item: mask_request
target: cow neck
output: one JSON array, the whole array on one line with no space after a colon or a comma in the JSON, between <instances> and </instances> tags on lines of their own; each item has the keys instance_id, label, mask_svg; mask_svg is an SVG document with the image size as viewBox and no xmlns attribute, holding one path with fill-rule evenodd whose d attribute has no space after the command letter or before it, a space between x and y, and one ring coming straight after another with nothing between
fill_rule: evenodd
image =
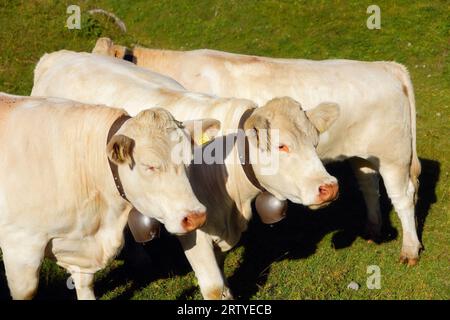
<instances>
[{"instance_id":1,"label":"cow neck","mask_svg":"<svg viewBox=\"0 0 450 320\"><path fill-rule=\"evenodd\" d=\"M118 191L121 197L129 203L131 204L131 203L126 196L119 174L118 170L118 166L114 163L108 158L108 160L110 168L114 181L116 188ZM117 118L111 126L107 137L107 144L109 143L111 139L118 131L127 120L131 118L131 117L125 114L123 114Z\"/></svg>"},{"instance_id":2,"label":"cow neck","mask_svg":"<svg viewBox=\"0 0 450 320\"><path fill-rule=\"evenodd\" d=\"M249 143L248 139L245 133L244 126L245 122L251 115L254 112L255 108L251 108L246 110L241 117L239 121L238 130L238 138L237 140L238 144L237 149L238 147L238 154L241 165L242 168L246 177L253 186L258 189L262 192L267 191L259 182L256 176L252 165L250 160ZM245 142L242 147L242 143L238 143L241 141ZM243 141L242 139L239 135L243 135Z\"/></svg>"}]
</instances>

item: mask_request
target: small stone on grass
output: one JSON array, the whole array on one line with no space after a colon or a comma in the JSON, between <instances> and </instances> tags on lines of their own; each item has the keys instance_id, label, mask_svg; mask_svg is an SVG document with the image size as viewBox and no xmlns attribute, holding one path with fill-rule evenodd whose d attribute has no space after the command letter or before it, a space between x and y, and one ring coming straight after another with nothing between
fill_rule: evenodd
<instances>
[{"instance_id":1,"label":"small stone on grass","mask_svg":"<svg viewBox=\"0 0 450 320\"><path fill-rule=\"evenodd\" d=\"M352 282L351 281L347 287L348 289L357 290L359 289L359 284L353 281Z\"/></svg>"}]
</instances>

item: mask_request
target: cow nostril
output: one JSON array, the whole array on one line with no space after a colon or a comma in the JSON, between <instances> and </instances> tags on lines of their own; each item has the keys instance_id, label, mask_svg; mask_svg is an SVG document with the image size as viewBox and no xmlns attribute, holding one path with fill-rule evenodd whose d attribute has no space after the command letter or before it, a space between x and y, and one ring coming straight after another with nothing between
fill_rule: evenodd
<instances>
[{"instance_id":1,"label":"cow nostril","mask_svg":"<svg viewBox=\"0 0 450 320\"><path fill-rule=\"evenodd\" d=\"M206 213L204 212L192 212L183 218L182 223L183 228L187 231L192 231L200 227L205 223L206 219Z\"/></svg>"},{"instance_id":2,"label":"cow nostril","mask_svg":"<svg viewBox=\"0 0 450 320\"><path fill-rule=\"evenodd\" d=\"M319 188L319 192L321 195L325 195L329 193L330 191L330 189L328 185L321 185Z\"/></svg>"},{"instance_id":3,"label":"cow nostril","mask_svg":"<svg viewBox=\"0 0 450 320\"><path fill-rule=\"evenodd\" d=\"M327 201L334 200L337 196L338 192L338 188L339 188L337 183L335 183L331 184L321 185L319 188L319 196L322 201Z\"/></svg>"}]
</instances>

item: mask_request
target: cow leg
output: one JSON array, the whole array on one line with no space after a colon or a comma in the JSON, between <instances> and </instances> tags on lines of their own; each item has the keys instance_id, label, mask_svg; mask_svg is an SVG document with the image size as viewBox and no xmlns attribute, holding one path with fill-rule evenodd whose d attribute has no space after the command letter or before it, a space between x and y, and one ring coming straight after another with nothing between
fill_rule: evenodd
<instances>
[{"instance_id":1,"label":"cow leg","mask_svg":"<svg viewBox=\"0 0 450 320\"><path fill-rule=\"evenodd\" d=\"M185 254L197 277L202 295L207 300L215 300L232 298L228 288L226 287L222 271L219 266L215 255L213 243L210 237L205 233L200 230L198 230L189 234L179 237L181 243L183 247Z\"/></svg>"},{"instance_id":2,"label":"cow leg","mask_svg":"<svg viewBox=\"0 0 450 320\"><path fill-rule=\"evenodd\" d=\"M29 300L33 298L38 288L40 266L44 257L45 247L45 243L26 243L22 240L17 240L16 243L2 244L3 259L7 280L11 295L14 300Z\"/></svg>"},{"instance_id":3,"label":"cow leg","mask_svg":"<svg viewBox=\"0 0 450 320\"><path fill-rule=\"evenodd\" d=\"M72 272L72 277L76 290L78 300L96 300L93 288L94 278L94 274L90 273Z\"/></svg>"},{"instance_id":4,"label":"cow leg","mask_svg":"<svg viewBox=\"0 0 450 320\"><path fill-rule=\"evenodd\" d=\"M366 233L370 240L375 240L379 238L381 233L382 219L379 197L379 174L371 165L371 163L366 160L359 158L352 158L350 162L356 177L366 205L368 217L366 225Z\"/></svg>"},{"instance_id":5,"label":"cow leg","mask_svg":"<svg viewBox=\"0 0 450 320\"><path fill-rule=\"evenodd\" d=\"M401 221L402 227L403 238L401 254L400 258L401 262L411 265L415 265L417 263L421 246L417 233L416 227L414 197L415 189L409 175L409 167L405 166L389 164L384 166L381 162L380 171L383 178L388 196L389 196L396 211Z\"/></svg>"},{"instance_id":6,"label":"cow leg","mask_svg":"<svg viewBox=\"0 0 450 320\"><path fill-rule=\"evenodd\" d=\"M233 296L229 287L228 281L224 273L224 267L226 255L227 254L220 249L221 248L215 247L214 249L217 262L222 274L222 278L224 279L224 288L222 300L232 300Z\"/></svg>"}]
</instances>

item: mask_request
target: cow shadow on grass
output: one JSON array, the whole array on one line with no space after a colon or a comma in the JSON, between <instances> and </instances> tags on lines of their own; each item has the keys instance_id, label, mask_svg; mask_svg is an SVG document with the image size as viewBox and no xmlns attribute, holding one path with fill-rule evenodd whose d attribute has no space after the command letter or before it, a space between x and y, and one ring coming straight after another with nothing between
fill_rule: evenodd
<instances>
[{"instance_id":1,"label":"cow shadow on grass","mask_svg":"<svg viewBox=\"0 0 450 320\"><path fill-rule=\"evenodd\" d=\"M329 173L338 178L340 186L340 198L328 207L315 211L290 203L287 218L272 227L262 224L256 214L250 224L240 243L245 249L244 254L239 267L229 279L230 284L236 299L248 299L258 292L259 288L265 284L270 273L270 267L273 262L288 259L302 259L314 254L317 248L317 244L328 234L333 233L330 245L337 250L349 247L359 237L365 238L364 229L366 218L366 212L365 203L361 194L357 187L357 182L347 161L326 166ZM419 238L421 239L422 231L431 205L437 201L435 190L440 176L440 164L435 160L421 159L422 173L420 177L419 200L416 206ZM391 219L397 219L396 214L390 215L392 207L381 180L380 185L381 207L383 218L382 234L379 243L392 241L401 235L401 230L397 230L392 226Z\"/></svg>"},{"instance_id":2,"label":"cow shadow on grass","mask_svg":"<svg viewBox=\"0 0 450 320\"><path fill-rule=\"evenodd\" d=\"M349 247L359 237L364 237L363 233L366 216L365 205L348 162L327 165L327 170L339 179L341 194L340 198L328 207L317 211L312 211L301 206L290 203L287 218L273 226L264 225L255 214L239 244L245 249L240 264L229 279L230 286L236 299L248 299L258 292L258 288L266 283L272 262L288 259L302 259L314 254L320 241L328 234L333 233L330 245L337 250ZM154 281L171 277L175 275L185 275L191 271L177 238L163 231L161 237L145 245L134 244L129 233L127 237L127 244L117 259L125 261L96 280L95 285L96 296L100 297L106 294L113 299L130 299L138 291ZM435 191L440 173L439 162L421 158L422 172L420 179L419 200L416 207L419 237L420 239L431 205L437 201ZM67 288L67 275L54 265L49 267L49 263L41 273L39 290L36 299L76 299L75 291ZM391 218L398 219L390 213L392 207L381 182L381 204L383 216L382 242L392 241L399 236L399 231L392 227ZM0 300L10 299L3 264L0 260ZM179 295L178 299L190 299L198 292L197 287L192 286Z\"/></svg>"}]
</instances>

